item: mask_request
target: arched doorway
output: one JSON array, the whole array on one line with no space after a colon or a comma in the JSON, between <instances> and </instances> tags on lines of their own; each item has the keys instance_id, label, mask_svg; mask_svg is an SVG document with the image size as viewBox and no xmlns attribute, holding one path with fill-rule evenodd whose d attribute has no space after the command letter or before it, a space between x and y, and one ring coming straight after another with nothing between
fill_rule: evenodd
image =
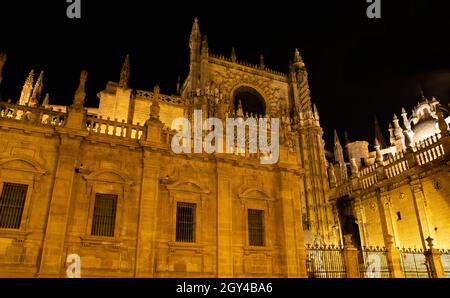
<instances>
[{"instance_id":1,"label":"arched doorway","mask_svg":"<svg viewBox=\"0 0 450 298\"><path fill-rule=\"evenodd\" d=\"M234 91L233 96L233 103L234 111L238 110L239 101L241 101L244 114L249 113L247 114L260 115L266 115L266 106L264 98L253 88L246 86L241 86Z\"/></svg>"},{"instance_id":2,"label":"arched doorway","mask_svg":"<svg viewBox=\"0 0 450 298\"><path fill-rule=\"evenodd\" d=\"M353 212L352 198L345 196L337 199L337 207L341 226L341 230L343 235L350 234L352 235L353 245L357 247L357 248L361 248L361 239L360 235L359 226L356 218Z\"/></svg>"}]
</instances>

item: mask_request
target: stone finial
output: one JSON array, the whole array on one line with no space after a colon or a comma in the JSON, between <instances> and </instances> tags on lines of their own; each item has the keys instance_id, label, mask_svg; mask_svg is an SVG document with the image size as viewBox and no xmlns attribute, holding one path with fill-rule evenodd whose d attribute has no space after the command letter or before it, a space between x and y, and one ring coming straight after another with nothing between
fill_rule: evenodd
<instances>
[{"instance_id":1,"label":"stone finial","mask_svg":"<svg viewBox=\"0 0 450 298\"><path fill-rule=\"evenodd\" d=\"M131 55L127 54L123 63L122 68L120 74L119 87L126 89L129 87L130 75L130 56Z\"/></svg>"},{"instance_id":2,"label":"stone finial","mask_svg":"<svg viewBox=\"0 0 450 298\"><path fill-rule=\"evenodd\" d=\"M441 137L448 136L449 132L449 127L444 118L442 110L438 108L436 113L438 117L438 125L441 133Z\"/></svg>"},{"instance_id":3,"label":"stone finial","mask_svg":"<svg viewBox=\"0 0 450 298\"><path fill-rule=\"evenodd\" d=\"M34 70L32 69L29 74L23 86L20 97L19 102L20 105L24 105L28 104L31 97L32 89L33 91L34 74Z\"/></svg>"},{"instance_id":4,"label":"stone finial","mask_svg":"<svg viewBox=\"0 0 450 298\"><path fill-rule=\"evenodd\" d=\"M340 141L336 130L334 130L334 144L340 144Z\"/></svg>"},{"instance_id":5,"label":"stone finial","mask_svg":"<svg viewBox=\"0 0 450 298\"><path fill-rule=\"evenodd\" d=\"M429 249L433 249L434 244L433 243L434 239L429 236L425 239L429 248Z\"/></svg>"},{"instance_id":6,"label":"stone finial","mask_svg":"<svg viewBox=\"0 0 450 298\"><path fill-rule=\"evenodd\" d=\"M238 102L238 108L236 114L239 117L243 117L244 115L242 105L242 103L240 99Z\"/></svg>"},{"instance_id":7,"label":"stone finial","mask_svg":"<svg viewBox=\"0 0 450 298\"><path fill-rule=\"evenodd\" d=\"M303 62L302 57L301 57L298 49L296 47L294 55L294 63L299 62Z\"/></svg>"},{"instance_id":8,"label":"stone finial","mask_svg":"<svg viewBox=\"0 0 450 298\"><path fill-rule=\"evenodd\" d=\"M236 56L235 47L232 47L231 52L231 60L232 62L236 62L237 58Z\"/></svg>"},{"instance_id":9,"label":"stone finial","mask_svg":"<svg viewBox=\"0 0 450 298\"><path fill-rule=\"evenodd\" d=\"M82 70L80 76L80 80L79 85L75 93L73 104L74 107L83 107L86 95L85 88L86 83L87 79L88 73L86 70Z\"/></svg>"},{"instance_id":10,"label":"stone finial","mask_svg":"<svg viewBox=\"0 0 450 298\"><path fill-rule=\"evenodd\" d=\"M157 120L159 120L159 114L160 110L159 101L160 87L157 85L156 84L153 91L154 95L151 107L150 114L150 119Z\"/></svg>"},{"instance_id":11,"label":"stone finial","mask_svg":"<svg viewBox=\"0 0 450 298\"><path fill-rule=\"evenodd\" d=\"M49 93L46 93L45 97L42 104L43 107L48 107L49 105Z\"/></svg>"},{"instance_id":12,"label":"stone finial","mask_svg":"<svg viewBox=\"0 0 450 298\"><path fill-rule=\"evenodd\" d=\"M201 41L201 35L199 26L198 19L196 16L194 19L194 24L193 22L190 38L190 42L193 47L193 43L200 43Z\"/></svg>"},{"instance_id":13,"label":"stone finial","mask_svg":"<svg viewBox=\"0 0 450 298\"><path fill-rule=\"evenodd\" d=\"M263 54L260 54L260 58L259 67L261 69L265 69L264 59Z\"/></svg>"},{"instance_id":14,"label":"stone finial","mask_svg":"<svg viewBox=\"0 0 450 298\"><path fill-rule=\"evenodd\" d=\"M6 54L2 52L1 54L0 52L0 85L2 81L2 74L3 68L5 64L7 59L7 55Z\"/></svg>"},{"instance_id":15,"label":"stone finial","mask_svg":"<svg viewBox=\"0 0 450 298\"><path fill-rule=\"evenodd\" d=\"M345 234L344 237L344 245L347 246L351 246L353 245L352 234Z\"/></svg>"}]
</instances>

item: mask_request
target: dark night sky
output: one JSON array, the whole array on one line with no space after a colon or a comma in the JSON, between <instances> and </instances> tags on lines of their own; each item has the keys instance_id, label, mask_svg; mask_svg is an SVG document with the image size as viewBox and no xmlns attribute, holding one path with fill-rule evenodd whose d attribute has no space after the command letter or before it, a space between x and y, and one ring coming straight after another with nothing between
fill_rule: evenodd
<instances>
[{"instance_id":1,"label":"dark night sky","mask_svg":"<svg viewBox=\"0 0 450 298\"><path fill-rule=\"evenodd\" d=\"M257 64L260 52L264 54L266 67L286 72L295 47L299 48L309 70L312 97L319 109L327 145L331 145L333 128L338 129L342 139L344 130L348 131L351 140L364 139L371 141L374 137L373 116L377 115L387 138L387 126L394 112L399 114L402 106L409 110L418 102L420 87L429 96L435 96L446 105L450 98L450 13L445 1L412 0L408 1L382 0L382 20L369 20L365 14L367 5L365 0L329 1L197 1L157 2L148 0L120 1L82 0L82 20L70 20L65 16L66 1L0 1L0 51L8 52L8 60L3 73L2 97L18 99L21 87L30 69L45 70L45 92L50 92L51 104L69 104L77 85L80 71L83 67L89 71L88 86L88 105L98 105L96 93L102 90L108 80L117 80L125 53L130 53L132 70L131 87L150 90L158 83L163 93L174 94L178 73L184 78L188 71L188 39L194 16L198 16L202 33L208 35L210 52L229 56L231 47L235 45L238 59Z\"/></svg>"}]
</instances>

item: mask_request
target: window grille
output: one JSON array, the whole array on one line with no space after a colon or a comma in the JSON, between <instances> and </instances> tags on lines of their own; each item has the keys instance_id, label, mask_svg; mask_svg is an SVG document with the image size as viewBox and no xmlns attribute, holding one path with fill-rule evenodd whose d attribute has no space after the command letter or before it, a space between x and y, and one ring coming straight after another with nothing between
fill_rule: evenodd
<instances>
[{"instance_id":1,"label":"window grille","mask_svg":"<svg viewBox=\"0 0 450 298\"><path fill-rule=\"evenodd\" d=\"M196 204L179 202L177 203L176 226L176 242L195 242L195 218Z\"/></svg>"},{"instance_id":2,"label":"window grille","mask_svg":"<svg viewBox=\"0 0 450 298\"><path fill-rule=\"evenodd\" d=\"M115 225L116 214L117 200L117 195L105 194L101 194L97 193L95 199L94 212L93 217L91 234L94 236L99 236L114 237Z\"/></svg>"},{"instance_id":3,"label":"window grille","mask_svg":"<svg viewBox=\"0 0 450 298\"><path fill-rule=\"evenodd\" d=\"M4 183L3 188L0 199L0 228L13 229L19 229L22 218L28 185L19 184L11 183Z\"/></svg>"},{"instance_id":4,"label":"window grille","mask_svg":"<svg viewBox=\"0 0 450 298\"><path fill-rule=\"evenodd\" d=\"M248 209L248 225L249 241L249 245L252 246L264 246L264 227L263 222L264 214L263 210L260 210Z\"/></svg>"}]
</instances>

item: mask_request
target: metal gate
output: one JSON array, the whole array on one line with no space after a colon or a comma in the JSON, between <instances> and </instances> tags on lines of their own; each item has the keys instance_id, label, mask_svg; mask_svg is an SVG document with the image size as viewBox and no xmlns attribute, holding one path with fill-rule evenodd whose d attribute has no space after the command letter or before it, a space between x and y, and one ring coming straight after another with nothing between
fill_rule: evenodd
<instances>
[{"instance_id":1,"label":"metal gate","mask_svg":"<svg viewBox=\"0 0 450 298\"><path fill-rule=\"evenodd\" d=\"M307 270L309 278L346 278L346 268L343 253L343 248L339 246L333 245L306 245L307 259Z\"/></svg>"},{"instance_id":2,"label":"metal gate","mask_svg":"<svg viewBox=\"0 0 450 298\"><path fill-rule=\"evenodd\" d=\"M444 271L445 274L447 278L450 278L450 250L442 250L440 251L441 255L441 261Z\"/></svg>"},{"instance_id":3,"label":"metal gate","mask_svg":"<svg viewBox=\"0 0 450 298\"><path fill-rule=\"evenodd\" d=\"M391 278L391 272L389 266L387 254L387 249L383 247L363 247L359 253L360 269L360 276L363 278Z\"/></svg>"},{"instance_id":4,"label":"metal gate","mask_svg":"<svg viewBox=\"0 0 450 298\"><path fill-rule=\"evenodd\" d=\"M431 267L425 255L425 251L421 249L401 249L401 263L403 272L405 278L432 278Z\"/></svg>"}]
</instances>

